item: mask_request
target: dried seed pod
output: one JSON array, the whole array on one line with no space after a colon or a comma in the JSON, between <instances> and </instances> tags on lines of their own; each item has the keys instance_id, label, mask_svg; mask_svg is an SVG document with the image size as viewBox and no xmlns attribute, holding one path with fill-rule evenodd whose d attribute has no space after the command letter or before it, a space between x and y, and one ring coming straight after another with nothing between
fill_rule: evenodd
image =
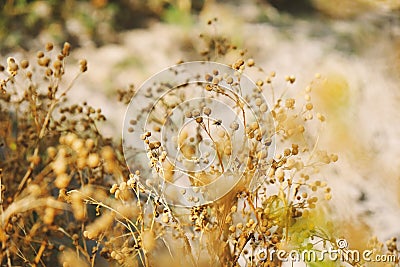
<instances>
[{"instance_id":1,"label":"dried seed pod","mask_svg":"<svg viewBox=\"0 0 400 267\"><path fill-rule=\"evenodd\" d=\"M20 64L22 69L25 69L29 67L29 61L24 59L25 60L22 60Z\"/></svg>"},{"instance_id":2,"label":"dried seed pod","mask_svg":"<svg viewBox=\"0 0 400 267\"><path fill-rule=\"evenodd\" d=\"M96 153L93 153L89 154L89 155L87 159L87 164L90 168L94 168L98 166L100 163L100 158L98 154Z\"/></svg>"},{"instance_id":3,"label":"dried seed pod","mask_svg":"<svg viewBox=\"0 0 400 267\"><path fill-rule=\"evenodd\" d=\"M250 58L249 60L248 58L247 65L247 66L251 67L255 65L255 63L254 59Z\"/></svg>"},{"instance_id":4,"label":"dried seed pod","mask_svg":"<svg viewBox=\"0 0 400 267\"><path fill-rule=\"evenodd\" d=\"M208 107L204 107L203 109L203 113L208 116L211 114L211 109Z\"/></svg>"},{"instance_id":5,"label":"dried seed pod","mask_svg":"<svg viewBox=\"0 0 400 267\"><path fill-rule=\"evenodd\" d=\"M80 70L82 73L87 71L88 67L87 66L87 61L86 59L82 59L79 61L80 69Z\"/></svg>"},{"instance_id":6,"label":"dried seed pod","mask_svg":"<svg viewBox=\"0 0 400 267\"><path fill-rule=\"evenodd\" d=\"M44 53L42 51L38 51L37 54L37 58L39 59L43 57L44 57Z\"/></svg>"},{"instance_id":7,"label":"dried seed pod","mask_svg":"<svg viewBox=\"0 0 400 267\"><path fill-rule=\"evenodd\" d=\"M63 56L65 57L69 55L70 53L71 46L70 43L66 42L65 42L63 46L62 53Z\"/></svg>"},{"instance_id":8,"label":"dried seed pod","mask_svg":"<svg viewBox=\"0 0 400 267\"><path fill-rule=\"evenodd\" d=\"M49 42L47 44L46 42L45 50L48 52L52 50L53 50L54 45L52 44L54 43Z\"/></svg>"}]
</instances>

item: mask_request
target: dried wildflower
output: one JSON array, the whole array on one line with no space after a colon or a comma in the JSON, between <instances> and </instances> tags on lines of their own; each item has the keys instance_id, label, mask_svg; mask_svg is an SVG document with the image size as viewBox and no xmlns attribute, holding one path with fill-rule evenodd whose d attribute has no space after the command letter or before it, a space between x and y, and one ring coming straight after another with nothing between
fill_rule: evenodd
<instances>
[{"instance_id":1,"label":"dried wildflower","mask_svg":"<svg viewBox=\"0 0 400 267\"><path fill-rule=\"evenodd\" d=\"M259 247L277 249L296 240L297 244L310 244L308 239L315 238L318 227L315 213L320 202L331 198L333 194L325 182L315 178L313 167L337 161L338 156L312 147L306 142L310 140L307 125L302 119L311 120L314 116L321 122L325 120L311 101L311 89L306 90L306 103L295 105L298 99L284 98L284 93L269 106L261 92L266 82L273 91L275 73L263 74L262 78L248 87L244 86L246 68L256 66L255 59L244 60L245 50L237 51L227 38L203 36L208 46L205 56L224 55L229 52L239 54L238 60L231 65L234 69L205 62L202 66L205 71L193 76L198 80L186 80L177 86L159 81L145 89L145 97L151 105L142 101L138 104L139 112L127 112L134 117L126 118L126 137L122 145L104 137L97 131L96 122L102 121L102 110L91 107L88 103L68 105L62 101L69 88L63 88L65 66L71 47L69 43L64 44L61 53L52 57L53 44L47 44L44 52L40 51L27 74L29 86L18 109L18 127L24 127L12 141L19 150L10 152L19 162L28 164L28 172L18 164L7 165L6 174L16 178L20 185L7 181L0 191L5 209L26 196L30 202L43 204L35 211L40 217L31 228L32 211L14 213L0 231L0 238L4 244L17 244L24 255L35 255L43 249L49 254L54 244L33 243L32 238L46 240L54 231L70 242L57 246L61 256L60 263L66 266L84 266L100 255L116 264L149 266L167 250L173 254L180 253L186 265L202 265L202 261L237 266L239 259L249 265L281 266L278 258L264 262L258 261L253 252ZM137 96L142 93L131 85L125 90L118 90L118 99L127 104L133 95ZM14 59L10 59L6 70L20 77L19 67L25 69L30 67L28 62L23 61L18 65ZM36 86L38 64L46 84L42 86L49 91L43 94ZM87 60L80 60L79 65L80 72L87 71ZM208 256L203 258L195 255L207 246ZM181 63L175 73L178 77L188 63ZM172 188L167 186L183 181L187 187ZM169 97L163 97L154 102L156 95L168 91ZM171 204L182 204L191 208L172 208ZM4 90L10 85L5 78L1 85ZM16 256L12 256L16 264L25 264ZM36 230L34 237L19 238ZM294 84L295 78L288 75L287 81ZM87 239L93 240L93 246L87 247ZM24 106L30 107L28 111L20 112ZM125 151L126 155L127 168L122 155ZM393 241L388 247L395 251ZM275 145L279 150L279 155L275 155ZM8 114L2 112L1 121ZM326 237L325 242L329 242L331 237ZM6 257L5 251L0 255Z\"/></svg>"},{"instance_id":2,"label":"dried wildflower","mask_svg":"<svg viewBox=\"0 0 400 267\"><path fill-rule=\"evenodd\" d=\"M19 67L14 58L10 57L7 60L7 70L8 72L11 76L15 76L16 75L19 68Z\"/></svg>"},{"instance_id":3,"label":"dried wildflower","mask_svg":"<svg viewBox=\"0 0 400 267\"><path fill-rule=\"evenodd\" d=\"M46 42L45 50L48 52L52 50L53 50L54 45L52 44L54 43L49 42L47 44Z\"/></svg>"},{"instance_id":4,"label":"dried wildflower","mask_svg":"<svg viewBox=\"0 0 400 267\"><path fill-rule=\"evenodd\" d=\"M22 69L25 69L29 67L29 61L27 60L22 60L20 64Z\"/></svg>"},{"instance_id":5,"label":"dried wildflower","mask_svg":"<svg viewBox=\"0 0 400 267\"><path fill-rule=\"evenodd\" d=\"M239 60L231 66L233 67L233 68L237 70L241 69L240 68L244 63L245 62L241 59Z\"/></svg>"},{"instance_id":6,"label":"dried wildflower","mask_svg":"<svg viewBox=\"0 0 400 267\"><path fill-rule=\"evenodd\" d=\"M203 109L203 113L208 116L211 114L211 109L208 107L204 107Z\"/></svg>"},{"instance_id":7,"label":"dried wildflower","mask_svg":"<svg viewBox=\"0 0 400 267\"><path fill-rule=\"evenodd\" d=\"M98 166L100 162L100 158L97 153L93 153L89 154L89 155L87 159L87 164L90 168L94 168Z\"/></svg>"},{"instance_id":8,"label":"dried wildflower","mask_svg":"<svg viewBox=\"0 0 400 267\"><path fill-rule=\"evenodd\" d=\"M80 69L81 72L86 72L88 68L87 65L87 60L83 59L79 61Z\"/></svg>"},{"instance_id":9,"label":"dried wildflower","mask_svg":"<svg viewBox=\"0 0 400 267\"><path fill-rule=\"evenodd\" d=\"M68 174L64 173L60 173L62 174L57 175L57 177L55 181L54 182L55 186L60 189L65 188L67 188L71 180L71 178Z\"/></svg>"},{"instance_id":10,"label":"dried wildflower","mask_svg":"<svg viewBox=\"0 0 400 267\"><path fill-rule=\"evenodd\" d=\"M247 64L247 66L251 67L255 65L255 63L254 59L250 58L252 59L248 59Z\"/></svg>"},{"instance_id":11,"label":"dried wildflower","mask_svg":"<svg viewBox=\"0 0 400 267\"><path fill-rule=\"evenodd\" d=\"M69 55L70 53L71 47L70 43L66 42L65 42L63 46L62 53L63 56L65 57Z\"/></svg>"},{"instance_id":12,"label":"dried wildflower","mask_svg":"<svg viewBox=\"0 0 400 267\"><path fill-rule=\"evenodd\" d=\"M37 55L38 60L39 59L44 57L44 53L42 51L38 51L36 57Z\"/></svg>"}]
</instances>

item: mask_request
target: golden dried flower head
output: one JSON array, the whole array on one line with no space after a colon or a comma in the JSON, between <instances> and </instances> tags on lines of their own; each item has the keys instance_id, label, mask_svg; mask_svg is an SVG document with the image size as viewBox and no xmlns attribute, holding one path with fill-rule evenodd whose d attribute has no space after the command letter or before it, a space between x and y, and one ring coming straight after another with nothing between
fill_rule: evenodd
<instances>
[{"instance_id":1,"label":"golden dried flower head","mask_svg":"<svg viewBox=\"0 0 400 267\"><path fill-rule=\"evenodd\" d=\"M242 65L244 64L244 60L240 59L239 60L235 62L232 66L234 69L239 70Z\"/></svg>"},{"instance_id":2,"label":"golden dried flower head","mask_svg":"<svg viewBox=\"0 0 400 267\"><path fill-rule=\"evenodd\" d=\"M100 158L98 154L96 153L93 153L89 154L89 155L87 159L87 164L90 168L94 168L98 166L100 163Z\"/></svg>"},{"instance_id":3,"label":"golden dried flower head","mask_svg":"<svg viewBox=\"0 0 400 267\"><path fill-rule=\"evenodd\" d=\"M62 157L58 157L52 164L52 168L55 174L59 175L65 173L65 172L67 169L66 160Z\"/></svg>"},{"instance_id":4,"label":"golden dried flower head","mask_svg":"<svg viewBox=\"0 0 400 267\"><path fill-rule=\"evenodd\" d=\"M102 149L101 154L102 158L106 160L113 160L115 157L114 151L113 151L112 147L108 146L107 146Z\"/></svg>"},{"instance_id":5,"label":"golden dried flower head","mask_svg":"<svg viewBox=\"0 0 400 267\"><path fill-rule=\"evenodd\" d=\"M230 124L230 128L234 131L238 130L239 128L239 124L235 121Z\"/></svg>"},{"instance_id":6,"label":"golden dried flower head","mask_svg":"<svg viewBox=\"0 0 400 267\"><path fill-rule=\"evenodd\" d=\"M48 67L51 61L52 60L48 57L42 57L38 59L38 64L43 67Z\"/></svg>"},{"instance_id":7,"label":"golden dried flower head","mask_svg":"<svg viewBox=\"0 0 400 267\"><path fill-rule=\"evenodd\" d=\"M69 55L70 53L71 46L70 43L66 42L65 42L63 46L62 53L62 54L64 57Z\"/></svg>"},{"instance_id":8,"label":"golden dried flower head","mask_svg":"<svg viewBox=\"0 0 400 267\"><path fill-rule=\"evenodd\" d=\"M47 52L48 52L52 50L54 46L53 43L49 42L47 44L46 42L45 49Z\"/></svg>"},{"instance_id":9,"label":"golden dried flower head","mask_svg":"<svg viewBox=\"0 0 400 267\"><path fill-rule=\"evenodd\" d=\"M38 51L37 54L37 58L39 59L43 57L44 57L44 53L42 51Z\"/></svg>"},{"instance_id":10,"label":"golden dried flower head","mask_svg":"<svg viewBox=\"0 0 400 267\"><path fill-rule=\"evenodd\" d=\"M10 75L14 76L16 75L19 68L19 67L14 58L10 57L7 60L7 71L8 71Z\"/></svg>"},{"instance_id":11,"label":"golden dried flower head","mask_svg":"<svg viewBox=\"0 0 400 267\"><path fill-rule=\"evenodd\" d=\"M82 73L87 71L88 67L87 66L87 61L86 59L82 59L79 61L80 69L80 70Z\"/></svg>"},{"instance_id":12,"label":"golden dried flower head","mask_svg":"<svg viewBox=\"0 0 400 267\"><path fill-rule=\"evenodd\" d=\"M20 64L22 69L25 69L29 67L29 61L25 59L23 60L22 60Z\"/></svg>"},{"instance_id":13,"label":"golden dried flower head","mask_svg":"<svg viewBox=\"0 0 400 267\"><path fill-rule=\"evenodd\" d=\"M204 107L203 109L203 113L208 116L211 114L211 109L208 107Z\"/></svg>"},{"instance_id":14,"label":"golden dried flower head","mask_svg":"<svg viewBox=\"0 0 400 267\"><path fill-rule=\"evenodd\" d=\"M71 148L77 152L79 152L84 146L84 141L82 139L78 138L77 138L74 140L73 141L71 145Z\"/></svg>"},{"instance_id":15,"label":"golden dried flower head","mask_svg":"<svg viewBox=\"0 0 400 267\"><path fill-rule=\"evenodd\" d=\"M291 84L295 82L296 79L295 76L286 76L285 79L287 81L291 83Z\"/></svg>"},{"instance_id":16,"label":"golden dried flower head","mask_svg":"<svg viewBox=\"0 0 400 267\"><path fill-rule=\"evenodd\" d=\"M250 58L249 60L248 58L247 64L250 68L251 67L255 65L255 63L254 59Z\"/></svg>"},{"instance_id":17,"label":"golden dried flower head","mask_svg":"<svg viewBox=\"0 0 400 267\"><path fill-rule=\"evenodd\" d=\"M60 173L62 174L57 175L56 180L54 182L55 186L60 189L65 188L67 188L71 180L71 178L68 174L64 173Z\"/></svg>"},{"instance_id":18,"label":"golden dried flower head","mask_svg":"<svg viewBox=\"0 0 400 267\"><path fill-rule=\"evenodd\" d=\"M285 105L286 107L290 109L293 109L295 104L295 99L291 98L287 99L286 98Z\"/></svg>"},{"instance_id":19,"label":"golden dried flower head","mask_svg":"<svg viewBox=\"0 0 400 267\"><path fill-rule=\"evenodd\" d=\"M85 141L85 145L88 150L90 150L94 147L95 143L96 142L92 139L90 138Z\"/></svg>"},{"instance_id":20,"label":"golden dried flower head","mask_svg":"<svg viewBox=\"0 0 400 267\"><path fill-rule=\"evenodd\" d=\"M56 70L60 70L62 66L62 61L61 61L57 59L57 60L54 61L53 66Z\"/></svg>"}]
</instances>

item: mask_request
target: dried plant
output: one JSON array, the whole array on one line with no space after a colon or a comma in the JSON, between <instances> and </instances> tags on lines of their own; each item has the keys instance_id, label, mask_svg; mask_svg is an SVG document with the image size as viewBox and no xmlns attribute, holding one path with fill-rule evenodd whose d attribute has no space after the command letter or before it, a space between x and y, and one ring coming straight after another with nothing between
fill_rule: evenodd
<instances>
[{"instance_id":1,"label":"dried plant","mask_svg":"<svg viewBox=\"0 0 400 267\"><path fill-rule=\"evenodd\" d=\"M100 110L85 103L69 105L65 99L78 77L88 69L87 61L80 60L78 73L70 84L64 79L71 46L66 42L59 53L54 52L52 43L46 46L45 52L39 51L35 62L10 58L2 69L0 108L1 130L0 170L1 192L0 263L6 266L56 266L99 266L106 260L114 266L282 266L282 260L270 252L276 250L319 250L325 247L339 247L335 240L341 235L325 210L332 192L319 169L338 160L338 156L321 149L318 144L319 126L324 124L325 118L312 104L313 83L324 78L318 74L303 91L296 90L296 77L286 76L284 88L276 88L277 78L275 72L267 73L224 37L203 34L207 49L201 53L206 59L221 60L227 54L237 56L231 67L210 62L183 63L166 70L168 83L157 77L137 90L132 86L118 92L119 100L127 104L132 97L125 120L123 142L117 143L98 132L97 124L105 119ZM384 253L399 254L393 238L386 244L387 250L376 239L370 244ZM251 84L245 73L254 69L262 78ZM348 263L354 266L362 265L349 259Z\"/></svg>"}]
</instances>

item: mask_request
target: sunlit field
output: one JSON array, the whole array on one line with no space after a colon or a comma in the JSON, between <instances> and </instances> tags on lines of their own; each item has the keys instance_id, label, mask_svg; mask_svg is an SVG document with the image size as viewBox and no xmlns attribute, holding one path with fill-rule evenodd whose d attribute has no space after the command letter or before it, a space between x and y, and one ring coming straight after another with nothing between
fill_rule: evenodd
<instances>
[{"instance_id":1,"label":"sunlit field","mask_svg":"<svg viewBox=\"0 0 400 267\"><path fill-rule=\"evenodd\" d=\"M77 1L6 1L0 2L0 243L0 266L304 266L311 267L344 266L399 266L400 178L400 2L364 0L268 0L238 1L196 0L109 1L105 0Z\"/></svg>"}]
</instances>

